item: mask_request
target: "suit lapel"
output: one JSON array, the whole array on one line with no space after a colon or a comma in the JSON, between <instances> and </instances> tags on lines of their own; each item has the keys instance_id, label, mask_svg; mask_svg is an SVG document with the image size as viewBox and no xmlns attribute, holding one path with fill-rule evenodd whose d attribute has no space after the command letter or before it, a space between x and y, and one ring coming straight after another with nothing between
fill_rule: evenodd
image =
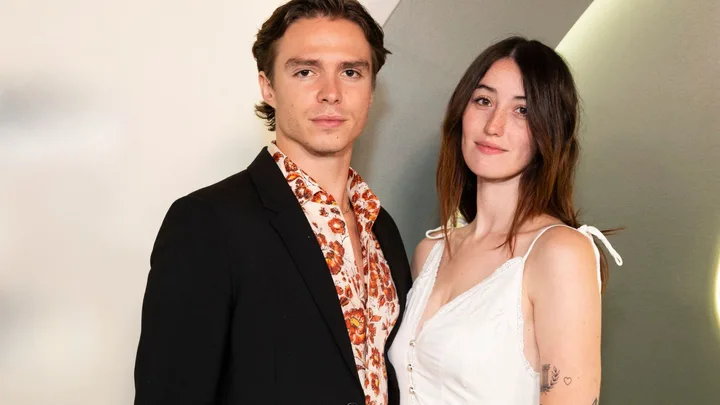
<instances>
[{"instance_id":1,"label":"suit lapel","mask_svg":"<svg viewBox=\"0 0 720 405\"><path fill-rule=\"evenodd\" d=\"M405 310L407 294L411 286L412 282L410 268L404 246L400 235L394 222L388 213L382 208L373 227L373 231L380 244L384 256L389 266L398 297L400 308L398 319L386 342L386 352L391 345L400 326Z\"/></svg>"},{"instance_id":2,"label":"suit lapel","mask_svg":"<svg viewBox=\"0 0 720 405\"><path fill-rule=\"evenodd\" d=\"M358 376L351 345L335 286L320 247L304 213L296 198L270 154L265 147L248 169L265 207L278 214L270 221L287 249L328 326L348 367L356 377Z\"/></svg>"}]
</instances>

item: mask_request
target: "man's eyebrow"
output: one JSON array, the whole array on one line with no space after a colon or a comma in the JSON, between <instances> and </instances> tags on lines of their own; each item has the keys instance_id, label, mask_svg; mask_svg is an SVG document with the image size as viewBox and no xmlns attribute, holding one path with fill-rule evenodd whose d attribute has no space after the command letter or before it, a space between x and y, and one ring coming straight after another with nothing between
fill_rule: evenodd
<instances>
[{"instance_id":1,"label":"man's eyebrow","mask_svg":"<svg viewBox=\"0 0 720 405\"><path fill-rule=\"evenodd\" d=\"M478 89L484 89L492 93L497 93L497 90L494 88L481 83L475 88ZM515 96L512 98L519 100L526 100L526 97L524 96Z\"/></svg>"},{"instance_id":2,"label":"man's eyebrow","mask_svg":"<svg viewBox=\"0 0 720 405\"><path fill-rule=\"evenodd\" d=\"M286 68L301 66L306 66L319 67L320 65L320 61L316 59L291 58L284 64Z\"/></svg>"},{"instance_id":3,"label":"man's eyebrow","mask_svg":"<svg viewBox=\"0 0 720 405\"><path fill-rule=\"evenodd\" d=\"M291 68L301 66L320 67L321 63L320 61L316 59L294 58L290 58L285 64L285 68ZM343 70L348 69L363 69L370 70L370 63L365 60L355 60L353 61L346 61L341 63L339 67Z\"/></svg>"},{"instance_id":4,"label":"man's eyebrow","mask_svg":"<svg viewBox=\"0 0 720 405\"><path fill-rule=\"evenodd\" d=\"M370 70L370 64L368 61L364 60L358 60L354 61L350 61L344 62L340 64L341 69L356 69L360 68L368 70Z\"/></svg>"}]
</instances>

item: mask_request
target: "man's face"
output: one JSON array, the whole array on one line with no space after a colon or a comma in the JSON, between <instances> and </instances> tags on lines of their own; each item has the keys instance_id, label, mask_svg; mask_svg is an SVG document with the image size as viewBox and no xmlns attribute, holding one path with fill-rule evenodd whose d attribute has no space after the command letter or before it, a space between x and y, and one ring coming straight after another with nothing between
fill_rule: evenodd
<instances>
[{"instance_id":1,"label":"man's face","mask_svg":"<svg viewBox=\"0 0 720 405\"><path fill-rule=\"evenodd\" d=\"M276 44L276 57L272 82L261 71L259 79L264 100L275 109L277 143L281 149L300 147L310 154L316 156L328 156L347 151L364 129L372 99L371 47L360 27L354 23L343 19L314 18L299 20L291 24Z\"/></svg>"}]
</instances>

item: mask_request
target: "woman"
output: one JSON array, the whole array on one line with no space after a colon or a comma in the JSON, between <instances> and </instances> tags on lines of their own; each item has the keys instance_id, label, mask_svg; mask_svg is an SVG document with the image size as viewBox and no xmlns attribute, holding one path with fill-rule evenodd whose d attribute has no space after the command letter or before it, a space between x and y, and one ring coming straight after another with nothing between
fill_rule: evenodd
<instances>
[{"instance_id":1,"label":"woman","mask_svg":"<svg viewBox=\"0 0 720 405\"><path fill-rule=\"evenodd\" d=\"M445 116L437 178L443 228L438 236L430 236L419 244L413 257L412 272L415 279L403 321L388 355L399 377L401 404L438 405L442 404L597 405L600 385L601 292L607 278L607 263L593 241L593 235L602 240L621 266L621 260L598 229L579 225L572 199L573 176L578 157L578 98L570 71L560 56L542 43L512 36L490 47L471 64L452 95ZM459 221L467 219L468 225L456 228Z\"/></svg>"}]
</instances>

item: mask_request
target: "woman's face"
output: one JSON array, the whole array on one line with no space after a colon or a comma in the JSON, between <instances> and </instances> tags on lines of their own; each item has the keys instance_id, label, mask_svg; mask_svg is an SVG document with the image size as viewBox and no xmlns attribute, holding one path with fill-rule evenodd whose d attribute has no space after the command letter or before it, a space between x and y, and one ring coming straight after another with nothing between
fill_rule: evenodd
<instances>
[{"instance_id":1,"label":"woman's face","mask_svg":"<svg viewBox=\"0 0 720 405\"><path fill-rule=\"evenodd\" d=\"M512 58L503 58L494 63L477 85L463 115L462 150L464 159L470 170L482 180L489 181L502 181L516 177L528 166L535 152L535 147L529 129L527 119L527 106L521 71Z\"/></svg>"}]
</instances>

